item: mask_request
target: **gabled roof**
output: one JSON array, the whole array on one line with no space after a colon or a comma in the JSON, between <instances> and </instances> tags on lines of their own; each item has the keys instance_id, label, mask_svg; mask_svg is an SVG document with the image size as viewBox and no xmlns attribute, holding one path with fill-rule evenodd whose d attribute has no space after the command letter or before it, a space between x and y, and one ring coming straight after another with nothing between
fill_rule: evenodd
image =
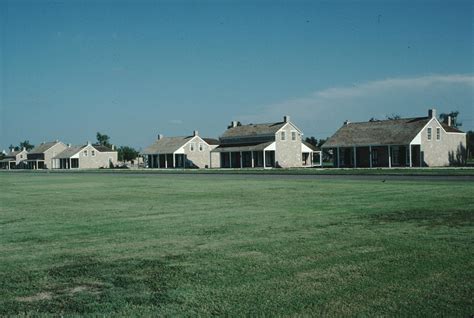
<instances>
[{"instance_id":1,"label":"gabled roof","mask_svg":"<svg viewBox=\"0 0 474 318\"><path fill-rule=\"evenodd\" d=\"M16 151L13 151L7 154L6 156L9 157L14 157L19 154L23 152L26 152L26 150L20 150Z\"/></svg>"},{"instance_id":2,"label":"gabled roof","mask_svg":"<svg viewBox=\"0 0 474 318\"><path fill-rule=\"evenodd\" d=\"M302 143L312 150L315 151L320 151L320 148L309 143L305 141L302 141Z\"/></svg>"},{"instance_id":3,"label":"gabled roof","mask_svg":"<svg viewBox=\"0 0 474 318\"><path fill-rule=\"evenodd\" d=\"M231 145L222 145L211 151L214 152L238 152L243 151L241 152L252 151L262 151L269 146L275 142L273 141L268 141L270 142L258 143L243 144Z\"/></svg>"},{"instance_id":4,"label":"gabled roof","mask_svg":"<svg viewBox=\"0 0 474 318\"><path fill-rule=\"evenodd\" d=\"M188 136L186 137L163 137L156 141L142 152L144 154L168 154L173 153L183 146L195 136Z\"/></svg>"},{"instance_id":5,"label":"gabled roof","mask_svg":"<svg viewBox=\"0 0 474 318\"><path fill-rule=\"evenodd\" d=\"M208 138L202 138L207 144L212 145L219 145L220 143L218 139Z\"/></svg>"},{"instance_id":6,"label":"gabled roof","mask_svg":"<svg viewBox=\"0 0 474 318\"><path fill-rule=\"evenodd\" d=\"M446 123L442 122L441 123L441 124L444 130L449 133L463 133L462 131L454 127L450 126L449 127Z\"/></svg>"},{"instance_id":7,"label":"gabled roof","mask_svg":"<svg viewBox=\"0 0 474 318\"><path fill-rule=\"evenodd\" d=\"M67 148L63 151L54 157L53 159L62 159L69 158L75 155L82 150L85 146L73 146Z\"/></svg>"},{"instance_id":8,"label":"gabled roof","mask_svg":"<svg viewBox=\"0 0 474 318\"><path fill-rule=\"evenodd\" d=\"M98 144L93 144L92 147L94 147L97 151L102 152L113 152L117 150L114 150L106 146Z\"/></svg>"},{"instance_id":9,"label":"gabled roof","mask_svg":"<svg viewBox=\"0 0 474 318\"><path fill-rule=\"evenodd\" d=\"M52 142L46 142L42 143L34 148L28 153L30 154L41 154L43 153L55 145L61 142L57 141L54 141Z\"/></svg>"},{"instance_id":10,"label":"gabled roof","mask_svg":"<svg viewBox=\"0 0 474 318\"><path fill-rule=\"evenodd\" d=\"M418 118L410 118L391 120L371 121L367 122L351 123L346 124L340 128L337 132L324 143L323 148L334 147L347 147L359 145L361 146L376 145L408 145L431 119L427 117L420 117Z\"/></svg>"},{"instance_id":11,"label":"gabled roof","mask_svg":"<svg viewBox=\"0 0 474 318\"><path fill-rule=\"evenodd\" d=\"M252 124L238 126L227 129L221 137L221 139L230 138L255 137L273 135L284 126L287 122L278 122L276 123Z\"/></svg>"}]
</instances>

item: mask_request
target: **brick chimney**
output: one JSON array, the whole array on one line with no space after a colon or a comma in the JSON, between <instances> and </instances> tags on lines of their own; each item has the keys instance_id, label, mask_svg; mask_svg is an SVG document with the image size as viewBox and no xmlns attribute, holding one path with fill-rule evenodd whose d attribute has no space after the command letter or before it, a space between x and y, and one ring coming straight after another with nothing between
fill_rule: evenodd
<instances>
[{"instance_id":1,"label":"brick chimney","mask_svg":"<svg viewBox=\"0 0 474 318\"><path fill-rule=\"evenodd\" d=\"M283 117L283 121L286 123L290 122L290 116L287 115Z\"/></svg>"},{"instance_id":2,"label":"brick chimney","mask_svg":"<svg viewBox=\"0 0 474 318\"><path fill-rule=\"evenodd\" d=\"M436 109L432 108L434 109L429 109L428 112L428 117L431 118L436 118L437 114Z\"/></svg>"},{"instance_id":3,"label":"brick chimney","mask_svg":"<svg viewBox=\"0 0 474 318\"><path fill-rule=\"evenodd\" d=\"M158 134L157 139L158 140L160 140L164 137L163 134Z\"/></svg>"},{"instance_id":4,"label":"brick chimney","mask_svg":"<svg viewBox=\"0 0 474 318\"><path fill-rule=\"evenodd\" d=\"M198 136L199 134L198 130L194 130L193 132L193 136Z\"/></svg>"}]
</instances>

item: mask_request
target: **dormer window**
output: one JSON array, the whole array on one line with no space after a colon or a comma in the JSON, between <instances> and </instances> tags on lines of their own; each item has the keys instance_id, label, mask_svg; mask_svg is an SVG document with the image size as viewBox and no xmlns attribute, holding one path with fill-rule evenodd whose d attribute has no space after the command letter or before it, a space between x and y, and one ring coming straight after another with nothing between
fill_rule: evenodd
<instances>
[{"instance_id":1,"label":"dormer window","mask_svg":"<svg viewBox=\"0 0 474 318\"><path fill-rule=\"evenodd\" d=\"M428 127L430 128L427 128L427 138L429 141L432 140L432 128Z\"/></svg>"},{"instance_id":2,"label":"dormer window","mask_svg":"<svg viewBox=\"0 0 474 318\"><path fill-rule=\"evenodd\" d=\"M284 141L285 141L286 137L286 133L287 132L283 131L281 133L281 140Z\"/></svg>"}]
</instances>

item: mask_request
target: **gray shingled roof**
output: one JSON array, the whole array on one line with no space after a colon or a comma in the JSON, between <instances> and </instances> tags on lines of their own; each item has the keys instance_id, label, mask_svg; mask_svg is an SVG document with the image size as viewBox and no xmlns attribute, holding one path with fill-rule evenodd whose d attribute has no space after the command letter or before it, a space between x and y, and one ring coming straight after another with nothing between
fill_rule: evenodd
<instances>
[{"instance_id":1,"label":"gray shingled roof","mask_svg":"<svg viewBox=\"0 0 474 318\"><path fill-rule=\"evenodd\" d=\"M227 129L221 137L221 139L229 138L250 137L264 136L269 135L273 135L287 123L283 122L279 122L277 123L251 124L234 127Z\"/></svg>"},{"instance_id":2,"label":"gray shingled roof","mask_svg":"<svg viewBox=\"0 0 474 318\"><path fill-rule=\"evenodd\" d=\"M30 154L41 154L43 153L52 147L59 142L55 141L51 142L48 142L42 143L34 148L28 153Z\"/></svg>"},{"instance_id":3,"label":"gray shingled roof","mask_svg":"<svg viewBox=\"0 0 474 318\"><path fill-rule=\"evenodd\" d=\"M195 136L189 136L187 137L163 137L160 139L155 141L155 143L146 148L141 154L165 154L173 153L184 145Z\"/></svg>"},{"instance_id":4,"label":"gray shingled roof","mask_svg":"<svg viewBox=\"0 0 474 318\"><path fill-rule=\"evenodd\" d=\"M425 125L429 122L430 118L425 117L419 118L409 118L393 120L387 120L368 122L350 123L341 127L337 132L324 143L323 148L336 147L364 146L373 145L406 145L410 143Z\"/></svg>"},{"instance_id":5,"label":"gray shingled roof","mask_svg":"<svg viewBox=\"0 0 474 318\"><path fill-rule=\"evenodd\" d=\"M73 156L79 152L79 151L85 147L86 146L73 146L67 148L63 151L54 157L53 159L62 159L69 158Z\"/></svg>"},{"instance_id":6,"label":"gray shingled roof","mask_svg":"<svg viewBox=\"0 0 474 318\"><path fill-rule=\"evenodd\" d=\"M220 143L218 139L208 138L202 138L207 144L212 145L219 145Z\"/></svg>"},{"instance_id":7,"label":"gray shingled roof","mask_svg":"<svg viewBox=\"0 0 474 318\"><path fill-rule=\"evenodd\" d=\"M319 151L321 150L317 147L305 141L303 141L301 142L312 150L315 151Z\"/></svg>"},{"instance_id":8,"label":"gray shingled roof","mask_svg":"<svg viewBox=\"0 0 474 318\"><path fill-rule=\"evenodd\" d=\"M113 152L116 151L108 147L102 145L96 144L91 145L98 151L101 152Z\"/></svg>"},{"instance_id":9,"label":"gray shingled roof","mask_svg":"<svg viewBox=\"0 0 474 318\"><path fill-rule=\"evenodd\" d=\"M274 141L270 141L270 142L261 143L257 144L253 144L241 145L243 144L235 145L230 145L220 146L214 149L212 152L238 152L243 151L241 152L252 151L262 151L267 147L273 143L274 143Z\"/></svg>"}]
</instances>

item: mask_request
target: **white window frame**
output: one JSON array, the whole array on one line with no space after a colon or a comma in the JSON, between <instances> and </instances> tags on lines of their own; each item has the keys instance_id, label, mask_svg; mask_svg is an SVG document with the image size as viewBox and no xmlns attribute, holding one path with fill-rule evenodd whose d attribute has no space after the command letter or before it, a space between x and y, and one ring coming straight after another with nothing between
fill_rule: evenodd
<instances>
[{"instance_id":1,"label":"white window frame","mask_svg":"<svg viewBox=\"0 0 474 318\"><path fill-rule=\"evenodd\" d=\"M286 133L287 132L283 131L281 133L281 141L286 141Z\"/></svg>"},{"instance_id":2,"label":"white window frame","mask_svg":"<svg viewBox=\"0 0 474 318\"><path fill-rule=\"evenodd\" d=\"M436 139L437 141L441 140L441 131L440 127L437 127L436 130Z\"/></svg>"},{"instance_id":3,"label":"white window frame","mask_svg":"<svg viewBox=\"0 0 474 318\"><path fill-rule=\"evenodd\" d=\"M88 150L87 149L83 151L83 155L84 157L88 157Z\"/></svg>"},{"instance_id":4,"label":"white window frame","mask_svg":"<svg viewBox=\"0 0 474 318\"><path fill-rule=\"evenodd\" d=\"M427 129L427 140L430 141L432 140L432 129L433 128L429 127Z\"/></svg>"},{"instance_id":5,"label":"white window frame","mask_svg":"<svg viewBox=\"0 0 474 318\"><path fill-rule=\"evenodd\" d=\"M291 131L291 139L292 141L296 141L297 139L297 135L298 137L297 131Z\"/></svg>"}]
</instances>

